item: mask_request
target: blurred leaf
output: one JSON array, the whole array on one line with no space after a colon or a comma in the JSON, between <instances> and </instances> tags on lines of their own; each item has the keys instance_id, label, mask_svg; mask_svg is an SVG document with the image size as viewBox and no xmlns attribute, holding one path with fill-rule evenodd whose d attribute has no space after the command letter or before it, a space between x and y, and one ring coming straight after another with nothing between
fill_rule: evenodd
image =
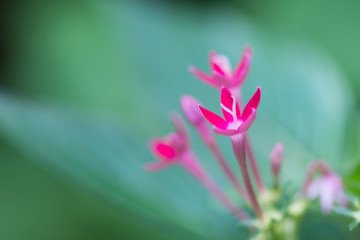
<instances>
[{"instance_id":1,"label":"blurred leaf","mask_svg":"<svg viewBox=\"0 0 360 240\"><path fill-rule=\"evenodd\" d=\"M341 215L349 217L352 219L354 219L349 225L349 230L351 231L355 229L355 228L360 226L360 211L358 210L351 210L340 207L336 207L338 208L334 208L334 212ZM356 206L355 204L351 203L349 203L350 206L354 205ZM358 203L358 199L354 200Z\"/></svg>"},{"instance_id":2,"label":"blurred leaf","mask_svg":"<svg viewBox=\"0 0 360 240\"><path fill-rule=\"evenodd\" d=\"M304 240L312 239L316 240L316 239L339 240L337 239L352 240L359 239L359 235L360 233L359 229L355 229L354 231L350 232L348 226L348 217L342 217L338 215L323 215L319 213L310 212L305 215L302 221L300 237L299 239Z\"/></svg>"},{"instance_id":3,"label":"blurred leaf","mask_svg":"<svg viewBox=\"0 0 360 240\"><path fill-rule=\"evenodd\" d=\"M198 237L183 229L164 222L153 223L143 215L138 215L133 212L118 206L104 204L98 195L90 194L73 181L69 184L65 184L49 174L54 172L44 171L28 160L30 156L24 157L17 151L0 140L0 209L1 213L0 222L0 239L15 240L29 239L46 240L96 240L101 239L105 240L116 239L160 239L164 240L171 239L198 239ZM179 234L170 238L171 233ZM166 229L160 232L157 228Z\"/></svg>"},{"instance_id":4,"label":"blurred leaf","mask_svg":"<svg viewBox=\"0 0 360 240\"><path fill-rule=\"evenodd\" d=\"M336 170L345 163L342 157L344 130L347 115L352 110L352 97L348 88L343 85L343 76L328 57L306 43L274 38L263 34L245 18L237 15L230 9L186 10L180 7L174 9L151 4L103 2L88 6L94 20L99 19L101 24L95 27L75 12L72 19L62 14L66 9L57 9L55 17L48 13L49 20L40 26L30 44L28 56L15 72L14 78L26 82L33 87L32 96L74 104L100 115L105 111L118 114L119 122L95 118L88 119L68 111L58 109L51 105L34 104L3 95L0 101L0 130L2 135L18 149L41 165L57 170L61 169L71 180L76 179L113 202L147 219L146 224L154 224L156 231L168 231L155 223L166 222L191 233L199 239L236 239L241 238L234 219L220 206L192 179L176 167L154 175L142 172L142 163L154 160L147 150L146 141L151 135L161 135L170 131L170 125L166 118L166 112L178 106L178 98L185 93L193 94L209 109L219 110L218 102L219 94L191 76L185 69L190 63L207 70L207 51L214 49L229 56L234 65L239 58L246 43L251 43L254 50L253 68L244 88L244 98L248 100L258 84L262 86L263 95L257 119L250 132L262 172L267 182L271 181L268 156L275 142L282 141L285 146L285 160L283 170L283 180L293 183L294 191L298 190L304 175L307 163L315 158L326 158ZM210 160L203 163L227 191L229 187L214 161ZM193 145L201 159L211 158L196 137ZM234 160L227 138L217 137L229 160ZM37 43L42 34L49 36L43 42ZM176 239L180 236L169 230L168 234ZM235 160L230 163L237 169Z\"/></svg>"},{"instance_id":5,"label":"blurred leaf","mask_svg":"<svg viewBox=\"0 0 360 240\"><path fill-rule=\"evenodd\" d=\"M352 221L349 225L349 230L352 231L357 227L359 227L360 225L360 223L357 221L356 220Z\"/></svg>"},{"instance_id":6,"label":"blurred leaf","mask_svg":"<svg viewBox=\"0 0 360 240\"><path fill-rule=\"evenodd\" d=\"M345 183L347 188L347 189L351 191L353 193L358 197L360 197L360 166L358 158L356 162L355 160L352 165L352 170L348 176L347 175Z\"/></svg>"}]
</instances>

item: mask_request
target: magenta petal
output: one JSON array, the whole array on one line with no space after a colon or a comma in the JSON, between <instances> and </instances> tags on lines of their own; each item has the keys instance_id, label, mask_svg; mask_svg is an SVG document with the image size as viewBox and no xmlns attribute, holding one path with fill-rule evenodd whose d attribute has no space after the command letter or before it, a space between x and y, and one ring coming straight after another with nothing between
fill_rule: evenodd
<instances>
[{"instance_id":1,"label":"magenta petal","mask_svg":"<svg viewBox=\"0 0 360 240\"><path fill-rule=\"evenodd\" d=\"M205 73L193 66L189 66L188 70L198 78L211 86L215 88L218 88L222 85L218 85L217 81L211 76Z\"/></svg>"},{"instance_id":2,"label":"magenta petal","mask_svg":"<svg viewBox=\"0 0 360 240\"><path fill-rule=\"evenodd\" d=\"M231 92L226 88L224 87L222 87L221 92L221 104L230 110L232 110L233 103L234 99L232 96ZM233 116L228 112L223 109L222 110L223 114L227 122L228 121L233 121ZM240 109L237 102L236 103L236 114L239 119L240 117Z\"/></svg>"},{"instance_id":3,"label":"magenta petal","mask_svg":"<svg viewBox=\"0 0 360 240\"><path fill-rule=\"evenodd\" d=\"M248 130L254 121L256 117L257 113L257 110L254 108L252 108L252 110L250 114L247 118L240 126L238 129L238 132L244 132Z\"/></svg>"},{"instance_id":4,"label":"magenta petal","mask_svg":"<svg viewBox=\"0 0 360 240\"><path fill-rule=\"evenodd\" d=\"M248 102L243 111L243 113L241 118L244 120L251 114L253 107L256 111L257 109L260 101L261 95L261 88L259 87L258 86L257 90L252 97Z\"/></svg>"},{"instance_id":5,"label":"magenta petal","mask_svg":"<svg viewBox=\"0 0 360 240\"><path fill-rule=\"evenodd\" d=\"M214 132L220 135L228 136L232 136L236 134L237 132L237 131L233 129L229 130L226 130L218 128L214 126L213 129Z\"/></svg>"},{"instance_id":6,"label":"magenta petal","mask_svg":"<svg viewBox=\"0 0 360 240\"><path fill-rule=\"evenodd\" d=\"M150 171L148 172L154 171L158 171L163 169L173 164L173 162L161 161L157 161L159 162L146 163L144 166L145 171Z\"/></svg>"},{"instance_id":7,"label":"magenta petal","mask_svg":"<svg viewBox=\"0 0 360 240\"><path fill-rule=\"evenodd\" d=\"M149 146L150 149L153 154L160 159L166 161L170 161L174 159L175 159L176 155L175 149L165 141L159 138L155 138L150 141Z\"/></svg>"},{"instance_id":8,"label":"magenta petal","mask_svg":"<svg viewBox=\"0 0 360 240\"><path fill-rule=\"evenodd\" d=\"M247 76L248 73L250 68L252 55L252 51L250 47L246 47L244 51L243 56L236 69L233 76L234 78L234 85L242 85Z\"/></svg>"},{"instance_id":9,"label":"magenta petal","mask_svg":"<svg viewBox=\"0 0 360 240\"><path fill-rule=\"evenodd\" d=\"M227 125L226 121L216 114L206 109L199 105L199 109L205 119L211 124L221 129L225 129Z\"/></svg>"},{"instance_id":10,"label":"magenta petal","mask_svg":"<svg viewBox=\"0 0 360 240\"><path fill-rule=\"evenodd\" d=\"M224 76L227 75L231 75L231 66L229 61L227 57L222 55L217 54L216 52L212 51L209 55L210 66L211 70L213 73L217 73Z\"/></svg>"},{"instance_id":11,"label":"magenta petal","mask_svg":"<svg viewBox=\"0 0 360 240\"><path fill-rule=\"evenodd\" d=\"M213 71L214 71L220 74L221 75L225 75L225 73L218 64L214 63L213 64Z\"/></svg>"}]
</instances>

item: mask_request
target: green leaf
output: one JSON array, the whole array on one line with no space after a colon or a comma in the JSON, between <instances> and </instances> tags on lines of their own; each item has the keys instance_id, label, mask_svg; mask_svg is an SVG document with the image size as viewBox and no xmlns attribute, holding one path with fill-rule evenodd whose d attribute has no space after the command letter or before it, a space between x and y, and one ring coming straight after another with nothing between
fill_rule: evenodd
<instances>
[{"instance_id":1,"label":"green leaf","mask_svg":"<svg viewBox=\"0 0 360 240\"><path fill-rule=\"evenodd\" d=\"M356 228L360 226L360 225L359 221L356 220L352 221L349 225L349 230L352 231Z\"/></svg>"},{"instance_id":2,"label":"green leaf","mask_svg":"<svg viewBox=\"0 0 360 240\"><path fill-rule=\"evenodd\" d=\"M350 232L348 226L348 217L336 215L324 215L318 212L309 211L303 218L300 231L300 235L299 239L304 240L311 239L323 239L334 240L341 239L354 240L359 239L359 233L360 233L359 229L355 229Z\"/></svg>"}]
</instances>

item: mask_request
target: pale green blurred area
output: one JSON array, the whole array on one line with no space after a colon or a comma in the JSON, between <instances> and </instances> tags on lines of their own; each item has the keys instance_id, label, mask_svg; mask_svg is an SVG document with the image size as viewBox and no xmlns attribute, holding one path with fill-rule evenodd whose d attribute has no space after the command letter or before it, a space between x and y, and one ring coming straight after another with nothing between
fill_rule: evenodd
<instances>
[{"instance_id":1,"label":"pale green blurred area","mask_svg":"<svg viewBox=\"0 0 360 240\"><path fill-rule=\"evenodd\" d=\"M166 135L172 128L166 116L171 109L179 110L178 99L182 94L193 94L211 109L218 109L218 93L197 80L186 71L190 63L207 70L207 54L212 48L228 56L233 63L238 60L245 45L252 45L254 52L253 67L244 88L244 96L247 100L258 85L262 86L263 96L258 117L250 132L265 180L270 185L268 154L276 141L283 141L286 149L282 177L291 194L300 187L307 163L315 158L326 158L337 171L349 177L345 180L352 190L359 190L358 173L352 173L359 160L359 71L357 57L359 53L360 31L358 27L360 4L356 1L333 2L291 1L213 2L199 1L69 1L8 3L3 10L3 59L1 77L2 89L0 97L0 239L243 239L244 235L230 215L195 182L177 167L161 173L150 174L142 172L142 164L154 160L146 148L148 138L154 135ZM335 216L326 217L311 212L305 219L301 229L302 239L359 239L359 230L349 233L347 226L349 220ZM212 175L235 200L241 202L195 134L191 132L195 149ZM231 148L225 138L217 137L225 154L231 161ZM236 164L232 161L233 168L237 171Z\"/></svg>"}]
</instances>

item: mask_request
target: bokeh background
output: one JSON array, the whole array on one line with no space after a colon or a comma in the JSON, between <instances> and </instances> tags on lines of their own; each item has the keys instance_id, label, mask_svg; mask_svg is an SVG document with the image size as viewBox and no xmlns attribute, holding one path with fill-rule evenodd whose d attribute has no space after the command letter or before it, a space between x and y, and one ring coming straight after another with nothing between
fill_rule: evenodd
<instances>
[{"instance_id":1,"label":"bokeh background","mask_svg":"<svg viewBox=\"0 0 360 240\"><path fill-rule=\"evenodd\" d=\"M254 53L252 68L244 89L244 96L247 100L258 85L262 86L263 96L257 119L250 132L262 173L268 185L271 184L268 156L275 143L281 140L285 146L285 157L282 178L288 197L301 187L307 163L316 158L326 159L344 178L348 192L358 195L360 191L359 145L360 141L360 70L358 58L360 54L360 2L355 0L341 1L310 0L296 1L275 0L271 1L199 1L44 1L6 1L1 6L0 121L0 238L12 240L23 239L107 239L243 239L244 235L233 218L190 177L176 167L155 174L143 173L142 163L156 160L147 151L147 140L152 136L166 134L173 129L167 118L168 111L180 109L178 99L182 94L192 94L211 109L218 109L218 93L193 77L187 70L189 63L207 70L207 53L213 49L228 56L234 65L238 61L245 45L251 45ZM349 219L334 215L321 216L316 205L305 217L301 226L300 239L359 239L360 230L348 231ZM241 202L225 179L212 158L195 134L191 131L196 152L211 174L236 201ZM217 137L225 155L237 170L228 139Z\"/></svg>"}]
</instances>

